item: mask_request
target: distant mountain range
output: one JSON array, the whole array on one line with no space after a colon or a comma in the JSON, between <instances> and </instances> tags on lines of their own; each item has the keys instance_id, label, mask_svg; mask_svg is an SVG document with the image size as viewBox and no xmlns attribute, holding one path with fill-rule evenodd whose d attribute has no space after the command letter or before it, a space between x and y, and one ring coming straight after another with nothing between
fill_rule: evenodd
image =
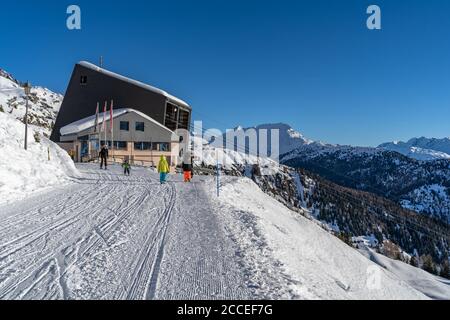
<instances>
[{"instance_id":1,"label":"distant mountain range","mask_svg":"<svg viewBox=\"0 0 450 320\"><path fill-rule=\"evenodd\" d=\"M443 156L450 148L449 139L428 139L424 138L412 139L407 143L398 143L384 144L377 148L336 145L310 140L287 124L278 123L276 124L264 124L252 128L258 132L262 129L269 130L278 129L280 137L280 162L290 167L306 169L342 186L373 193L396 202L404 207L450 223L450 157ZM242 128L238 126L237 130L249 130ZM397 149L392 146L402 146Z\"/></svg>"},{"instance_id":2,"label":"distant mountain range","mask_svg":"<svg viewBox=\"0 0 450 320\"><path fill-rule=\"evenodd\" d=\"M423 137L419 138L415 138L411 139L407 142L398 141L382 144L378 147L387 150L395 151L407 156L418 160L422 160L426 161L440 159L450 159L450 138L437 139L433 138L428 138Z\"/></svg>"}]
</instances>

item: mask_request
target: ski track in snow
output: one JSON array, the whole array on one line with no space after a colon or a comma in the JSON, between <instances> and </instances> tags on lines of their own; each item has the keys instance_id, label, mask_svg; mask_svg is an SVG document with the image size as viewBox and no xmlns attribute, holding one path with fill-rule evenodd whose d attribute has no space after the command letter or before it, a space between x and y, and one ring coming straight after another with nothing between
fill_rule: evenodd
<instances>
[{"instance_id":1,"label":"ski track in snow","mask_svg":"<svg viewBox=\"0 0 450 320\"><path fill-rule=\"evenodd\" d=\"M0 299L12 299L143 300L276 299L421 299L428 298L393 273L381 270L381 288L372 291L366 284L368 268L377 265L310 221L289 210L276 200L265 194L250 180L223 176L220 199L216 197L214 177L196 176L191 184L183 183L181 175L171 175L169 183L160 185L157 174L145 168L132 168L132 177L125 177L119 166L110 167L108 171L99 170L97 165L78 165L81 174L73 182L7 205L0 206ZM442 285L437 288L434 280L427 282L427 296L446 297L449 293Z\"/></svg>"},{"instance_id":2,"label":"ski track in snow","mask_svg":"<svg viewBox=\"0 0 450 320\"><path fill-rule=\"evenodd\" d=\"M124 177L119 167L113 167L108 171L101 171L94 165L79 165L82 177L74 183L0 208L0 299L128 299L132 300L151 299L237 299L254 297L245 285L232 242L218 226L209 207L205 208L206 198L205 193L197 183L183 184L178 176L173 177L174 181L160 185L156 174L144 169L134 168L132 177Z\"/></svg>"}]
</instances>

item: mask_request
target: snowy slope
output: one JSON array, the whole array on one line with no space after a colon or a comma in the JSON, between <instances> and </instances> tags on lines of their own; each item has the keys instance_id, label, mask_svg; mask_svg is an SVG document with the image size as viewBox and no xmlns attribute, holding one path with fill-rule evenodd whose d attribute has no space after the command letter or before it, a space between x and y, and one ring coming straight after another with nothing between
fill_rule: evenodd
<instances>
[{"instance_id":1,"label":"snowy slope","mask_svg":"<svg viewBox=\"0 0 450 320\"><path fill-rule=\"evenodd\" d=\"M194 144L193 154L195 158L195 164L202 167L207 167L216 168L218 163L224 170L231 171L248 167L249 169L254 165L259 164L262 168L265 174L273 174L278 172L279 164L275 161L266 157L260 157L245 153L224 148L218 148L214 147L207 142L200 138L194 137L192 140Z\"/></svg>"},{"instance_id":2,"label":"snowy slope","mask_svg":"<svg viewBox=\"0 0 450 320\"><path fill-rule=\"evenodd\" d=\"M157 175L150 170L134 167L131 177L122 176L120 166L112 166L109 171L99 170L97 165L82 165L80 178L65 186L59 186L46 193L6 206L0 206L0 216L3 222L0 226L0 298L5 299L295 299L426 299L427 297L387 270L380 268L380 287L367 286L368 276L377 266L354 249L348 246L319 227L260 191L256 185L247 178L223 177L221 198L217 198L214 193L215 181L213 177L195 176L192 184L180 183L182 177L174 174L167 185L159 185Z\"/></svg>"},{"instance_id":3,"label":"snowy slope","mask_svg":"<svg viewBox=\"0 0 450 320\"><path fill-rule=\"evenodd\" d=\"M368 248L361 248L360 251L362 253L368 258L382 267L396 275L400 279L406 282L413 287L424 294L433 299L446 300L450 300L450 280L444 279L433 275L427 272L400 261L391 259L385 256L379 254Z\"/></svg>"},{"instance_id":4,"label":"snowy slope","mask_svg":"<svg viewBox=\"0 0 450 320\"><path fill-rule=\"evenodd\" d=\"M22 198L33 192L56 185L67 182L70 176L76 176L77 172L71 159L68 154L33 128L30 127L28 133L28 151L24 151L24 124L10 115L0 112L0 203L9 202L19 198ZM48 151L50 151L50 162L48 159ZM37 143L36 138L41 141Z\"/></svg>"},{"instance_id":5,"label":"snowy slope","mask_svg":"<svg viewBox=\"0 0 450 320\"><path fill-rule=\"evenodd\" d=\"M407 142L398 141L387 143L381 144L379 147L386 150L395 151L412 158L425 161L440 159L450 159L450 138L445 138L441 139L420 137L422 138L415 138L411 139Z\"/></svg>"},{"instance_id":6,"label":"snowy slope","mask_svg":"<svg viewBox=\"0 0 450 320\"><path fill-rule=\"evenodd\" d=\"M314 142L313 143L306 145L301 146L297 148L286 154L282 155L281 162L284 163L297 158L301 158L305 160L311 160L320 156L325 156L329 155L336 154L338 158L343 160L347 159L351 159L353 157L369 157L377 154L381 154L384 150L375 148L367 147L357 147L342 145L337 145Z\"/></svg>"},{"instance_id":7,"label":"snowy slope","mask_svg":"<svg viewBox=\"0 0 450 320\"><path fill-rule=\"evenodd\" d=\"M260 285L261 290L267 287L278 287L281 297L304 299L424 299L424 295L387 270L377 267L365 257L333 236L313 222L288 209L274 199L265 194L250 179L227 177L222 180L223 187L220 198L211 195L211 201L220 208L217 212L241 250L238 254L243 255L246 267L251 270L258 270L251 279ZM376 269L381 278L380 286L376 288L367 285L369 274Z\"/></svg>"},{"instance_id":8,"label":"snowy slope","mask_svg":"<svg viewBox=\"0 0 450 320\"><path fill-rule=\"evenodd\" d=\"M48 136L50 133L63 99L62 95L53 92L46 88L40 87L33 87L29 98L29 123L35 126L40 131ZM0 113L3 112L11 115L22 122L25 114L25 96L24 91L17 80L15 80L13 76L0 69Z\"/></svg>"},{"instance_id":9,"label":"snowy slope","mask_svg":"<svg viewBox=\"0 0 450 320\"><path fill-rule=\"evenodd\" d=\"M434 184L422 186L412 191L406 195L406 199L401 201L401 205L405 208L419 212L425 212L430 215L441 220L446 221L450 224L450 189L447 188L440 184Z\"/></svg>"}]
</instances>

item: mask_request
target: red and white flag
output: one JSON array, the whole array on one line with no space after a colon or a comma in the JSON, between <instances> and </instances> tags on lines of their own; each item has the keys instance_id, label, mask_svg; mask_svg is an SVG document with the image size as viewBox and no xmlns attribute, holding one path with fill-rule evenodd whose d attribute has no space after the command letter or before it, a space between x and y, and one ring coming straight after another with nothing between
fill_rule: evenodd
<instances>
[{"instance_id":1,"label":"red and white flag","mask_svg":"<svg viewBox=\"0 0 450 320\"><path fill-rule=\"evenodd\" d=\"M105 103L103 111L103 119L102 128L102 132L106 132L106 121L107 105L107 101L105 101Z\"/></svg>"},{"instance_id":2,"label":"red and white flag","mask_svg":"<svg viewBox=\"0 0 450 320\"><path fill-rule=\"evenodd\" d=\"M94 133L97 133L99 124L99 103L97 103L96 112L95 124Z\"/></svg>"},{"instance_id":3,"label":"red and white flag","mask_svg":"<svg viewBox=\"0 0 450 320\"><path fill-rule=\"evenodd\" d=\"M113 110L114 104L113 100L111 100L110 113L110 132L113 133Z\"/></svg>"}]
</instances>

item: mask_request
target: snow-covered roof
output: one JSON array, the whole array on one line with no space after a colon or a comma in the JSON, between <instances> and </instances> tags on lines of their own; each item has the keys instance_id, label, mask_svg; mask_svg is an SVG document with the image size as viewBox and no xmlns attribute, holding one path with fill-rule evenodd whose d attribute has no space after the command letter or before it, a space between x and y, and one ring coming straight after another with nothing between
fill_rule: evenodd
<instances>
[{"instance_id":1,"label":"snow-covered roof","mask_svg":"<svg viewBox=\"0 0 450 320\"><path fill-rule=\"evenodd\" d=\"M150 91L160 94L164 96L169 100L179 105L180 106L185 107L191 109L188 103L170 94L165 91L149 85L141 82L118 74L99 67L91 63L84 61L82 61L77 64L84 67L104 74L117 79L121 80Z\"/></svg>"},{"instance_id":2,"label":"snow-covered roof","mask_svg":"<svg viewBox=\"0 0 450 320\"><path fill-rule=\"evenodd\" d=\"M94 127L95 125L96 115L92 115L92 116L79 120L68 125L60 129L60 135L65 136L75 134L86 130ZM174 132L166 127L147 115L141 112L134 109L126 108L119 109L113 110L113 119L128 113L134 113L146 119L156 125L167 131L168 133L173 134ZM103 124L104 114L103 112L99 114L99 124ZM110 121L110 114L108 111L105 115L105 121Z\"/></svg>"}]
</instances>

